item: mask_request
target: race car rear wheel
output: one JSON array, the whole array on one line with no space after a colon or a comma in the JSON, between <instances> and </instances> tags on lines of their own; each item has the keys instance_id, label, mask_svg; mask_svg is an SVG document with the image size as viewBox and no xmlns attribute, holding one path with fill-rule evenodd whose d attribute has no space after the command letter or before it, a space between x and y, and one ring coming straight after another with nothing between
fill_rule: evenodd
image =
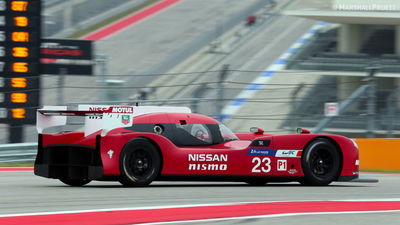
<instances>
[{"instance_id":1,"label":"race car rear wheel","mask_svg":"<svg viewBox=\"0 0 400 225\"><path fill-rule=\"evenodd\" d=\"M142 138L136 138L127 143L122 152L120 158L120 172L121 170L120 182L125 186L146 186L150 184L158 175L160 171L161 160L157 149L151 142L146 139Z\"/></svg>"},{"instance_id":2,"label":"race car rear wheel","mask_svg":"<svg viewBox=\"0 0 400 225\"><path fill-rule=\"evenodd\" d=\"M82 186L87 184L92 181L91 180L83 179L74 179L64 178L59 180L65 184L72 186L76 186L77 187Z\"/></svg>"},{"instance_id":3,"label":"race car rear wheel","mask_svg":"<svg viewBox=\"0 0 400 225\"><path fill-rule=\"evenodd\" d=\"M306 185L321 186L329 184L337 178L340 172L341 164L341 158L340 153L336 146L330 141L326 139L316 139L309 144L306 148L303 153L302 160L302 166L304 174L304 180L300 181L301 184Z\"/></svg>"}]
</instances>

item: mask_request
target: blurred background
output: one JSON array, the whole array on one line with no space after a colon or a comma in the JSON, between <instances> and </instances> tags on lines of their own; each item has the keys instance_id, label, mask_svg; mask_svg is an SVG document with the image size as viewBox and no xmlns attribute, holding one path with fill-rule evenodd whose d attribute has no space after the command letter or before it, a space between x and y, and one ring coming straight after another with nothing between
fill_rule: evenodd
<instances>
[{"instance_id":1,"label":"blurred background","mask_svg":"<svg viewBox=\"0 0 400 225\"><path fill-rule=\"evenodd\" d=\"M399 110L400 35L399 16L393 11L399 9L399 3L376 1L371 2L338 0L332 1L302 0L249 0L243 1L221 0L185 0L134 24L103 36L93 38L93 34L144 8L161 2L157 0L42 0L42 37L47 38L95 39L93 46L93 59L89 63L94 65L94 73L85 75L51 74L41 74L40 105L67 105L74 108L79 104L124 104L189 106L194 112L211 116L222 121L236 132L247 132L251 126L260 127L271 133L293 133L296 127L308 128L313 132L335 133L354 138L365 137L399 137L400 123L397 119ZM34 125L13 125L23 128L22 142L36 142L37 136ZM9 143L10 125L1 124L0 143Z\"/></svg>"},{"instance_id":2,"label":"blurred background","mask_svg":"<svg viewBox=\"0 0 400 225\"><path fill-rule=\"evenodd\" d=\"M157 210L160 206L206 204L264 202L278 201L284 205L264 209L268 214L292 206L294 210L285 212L286 218L242 218L238 221L213 221L219 224L328 224L332 223L355 224L399 224L399 165L400 131L400 0L0 0L0 171L1 175L0 198L0 215L4 220L8 217L37 221L26 217L22 217L23 213L68 211L69 216L76 210L102 209L107 220L102 221L98 213L91 217L76 213L82 218L104 223L122 215L105 209L147 207ZM223 122L235 132L249 132L250 127L261 127L266 133L281 134L294 133L297 127L304 127L314 133L334 133L352 138L359 147L359 167L363 174L379 179L381 183L338 183L325 187L312 187L291 183L274 183L259 187L236 183L158 182L147 188L123 188L118 184L100 182L83 188L69 188L52 179L43 179L32 175L32 165L37 153L36 110L43 106L60 105L75 109L81 104L100 105L146 105L189 106L193 112L207 115ZM346 216L329 211L327 216L319 213L329 209L317 201L326 200L338 210L335 200L346 206ZM320 215L294 215L304 208L291 201L309 201ZM363 216L350 214L357 199ZM264 210L261 205L243 211L256 213ZM71 223L67 217L58 217L57 223ZM192 215L200 215L202 210L191 211ZM239 210L234 209L234 217L240 214ZM75 124L75 128L82 129L82 124ZM163 215L174 216L166 211L162 211ZM386 208L382 206L392 204L393 208ZM383 213L382 209L395 209ZM189 211L180 211L186 216Z\"/></svg>"}]
</instances>

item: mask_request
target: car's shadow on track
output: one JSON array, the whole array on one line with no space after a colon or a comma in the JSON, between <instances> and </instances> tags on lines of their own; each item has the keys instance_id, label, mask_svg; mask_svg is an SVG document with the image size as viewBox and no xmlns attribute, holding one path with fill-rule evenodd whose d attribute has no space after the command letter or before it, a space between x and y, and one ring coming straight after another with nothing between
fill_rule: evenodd
<instances>
[{"instance_id":1,"label":"car's shadow on track","mask_svg":"<svg viewBox=\"0 0 400 225\"><path fill-rule=\"evenodd\" d=\"M250 188L280 188L284 187L303 188L346 188L369 187L362 185L355 185L347 183L345 184L336 184L336 183L326 186L307 186L296 183L274 183L268 184L261 186L254 186L244 183L239 183L235 184L229 183L214 183L216 184L208 183L203 184L199 183L194 183L186 184L180 183L174 184L170 183L166 184L162 184L158 183L143 187L126 187L121 185L117 183L109 184L104 185L100 184L90 184L80 187L73 187L61 184L56 187L64 188L111 188L120 188L127 189L125 188L143 189L147 189L152 188L150 189L161 188L187 188L194 187L192 188L199 187L217 187L215 188L221 187L223 188L228 187L232 187L243 188L241 187ZM56 186L46 186L49 187L54 187Z\"/></svg>"}]
</instances>

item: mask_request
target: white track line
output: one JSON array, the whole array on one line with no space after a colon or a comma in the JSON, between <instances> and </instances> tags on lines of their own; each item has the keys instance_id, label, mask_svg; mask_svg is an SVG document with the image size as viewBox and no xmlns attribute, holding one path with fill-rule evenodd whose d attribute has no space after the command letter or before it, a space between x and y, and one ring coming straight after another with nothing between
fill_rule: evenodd
<instances>
[{"instance_id":1,"label":"white track line","mask_svg":"<svg viewBox=\"0 0 400 225\"><path fill-rule=\"evenodd\" d=\"M330 215L351 214L364 214L385 213L396 213L400 212L400 210L384 210L380 211L355 211L333 212L327 212L305 213L286 213L282 214L264 215L256 216L234 217L225 218L209 219L195 220L175 221L166 222L146 223L141 223L141 225L151 225L172 224L185 223L212 222L221 221L234 220L255 219L266 218L287 217L297 216L318 215Z\"/></svg>"},{"instance_id":2,"label":"white track line","mask_svg":"<svg viewBox=\"0 0 400 225\"><path fill-rule=\"evenodd\" d=\"M221 203L199 204L175 205L154 206L144 207L135 207L119 208L99 209L77 210L66 211L44 212L32 213L28 213L6 214L0 215L0 217L10 217L25 216L48 215L63 214L84 213L97 212L114 211L137 210L145 210L160 209L183 208L197 207L218 206L227 206L248 204L267 203L279 203L302 202L316 202L320 201L329 202L347 202L353 201L357 202L370 201L378 202L393 201L400 201L400 198L385 198L381 199L357 199L335 200L307 200L285 201L265 201L243 202Z\"/></svg>"}]
</instances>

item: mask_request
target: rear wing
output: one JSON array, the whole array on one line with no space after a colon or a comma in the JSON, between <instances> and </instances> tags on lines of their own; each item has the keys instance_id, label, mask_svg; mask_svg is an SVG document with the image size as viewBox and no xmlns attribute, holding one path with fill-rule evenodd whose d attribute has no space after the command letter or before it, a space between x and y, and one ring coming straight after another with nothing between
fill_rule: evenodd
<instances>
[{"instance_id":1,"label":"rear wing","mask_svg":"<svg viewBox=\"0 0 400 225\"><path fill-rule=\"evenodd\" d=\"M67 110L67 106L45 106L37 111L37 131L41 134L47 128L66 125L68 116L80 116L85 117L85 125L84 127L85 137L97 131L102 130L102 136L106 135L112 129L124 127L129 127L133 125L133 121L135 116L151 113L162 112L191 113L190 109L186 107L175 107L153 106L116 106L94 105L79 105L77 110Z\"/></svg>"}]
</instances>

